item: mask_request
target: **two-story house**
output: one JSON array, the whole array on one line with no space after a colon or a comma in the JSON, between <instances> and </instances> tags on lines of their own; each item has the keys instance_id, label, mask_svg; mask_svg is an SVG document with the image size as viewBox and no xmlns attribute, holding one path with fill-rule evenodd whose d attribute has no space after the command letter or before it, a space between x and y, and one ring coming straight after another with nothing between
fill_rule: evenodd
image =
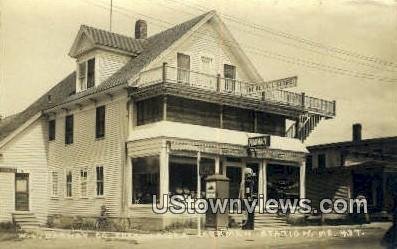
<instances>
[{"instance_id":1,"label":"two-story house","mask_svg":"<svg viewBox=\"0 0 397 249\"><path fill-rule=\"evenodd\" d=\"M341 142L308 146L310 153L307 157L307 197L315 203L319 203L320 199L335 199L339 198L343 199L356 198L359 196L365 197L367 201L367 205L370 217L374 220L389 218L394 208L394 200L397 196L397 137L390 137L366 139L362 139L361 130L361 124L353 124L353 131L352 140Z\"/></svg>"},{"instance_id":2,"label":"two-story house","mask_svg":"<svg viewBox=\"0 0 397 249\"><path fill-rule=\"evenodd\" d=\"M259 177L256 192L270 198L279 196L279 188L287 186L289 195L296 197L305 197L305 155L307 151L303 142L320 120L335 117L335 102L315 98L282 89L295 86L298 78L294 77L265 82L217 14L212 11L147 38L147 24L140 19L135 26L135 37L129 37L82 25L69 53L76 61L76 71L63 80L25 111L0 123L1 144L0 177L7 179L7 186L1 189L0 198L8 200L6 209L0 209L0 218L9 219L11 213L20 210L34 214L42 220L47 216L98 216L102 204L107 207L111 217L128 218L148 224L151 219L164 225L177 218L171 214L155 215L152 211L152 196L183 194L195 197L204 195L202 191L206 175L216 173L226 175L230 180L230 196L237 198L244 168L251 167ZM32 146L40 151L40 160L35 167L24 170L29 163L29 154L20 165L12 156L19 157L25 155L11 152L15 146L26 154ZM254 150L248 147L248 138L267 135L271 144ZM34 188L18 189L21 179ZM26 132L31 132L36 125L36 137L28 138ZM30 143L21 141L24 147L13 144L26 138ZM30 156L35 159L39 154L31 151ZM48 174L42 173L39 168L47 169Z\"/></svg>"}]
</instances>

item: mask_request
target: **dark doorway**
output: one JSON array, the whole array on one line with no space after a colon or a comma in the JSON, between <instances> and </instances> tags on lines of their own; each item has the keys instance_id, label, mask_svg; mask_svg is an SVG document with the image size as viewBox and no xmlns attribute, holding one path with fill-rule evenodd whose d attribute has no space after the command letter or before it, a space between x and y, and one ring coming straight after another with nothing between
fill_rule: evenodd
<instances>
[{"instance_id":1,"label":"dark doorway","mask_svg":"<svg viewBox=\"0 0 397 249\"><path fill-rule=\"evenodd\" d=\"M267 170L267 181L268 187L267 185L268 196L267 194L268 199L277 199L275 200L284 199L292 199L299 198L299 167L275 164L269 164Z\"/></svg>"},{"instance_id":2,"label":"dark doorway","mask_svg":"<svg viewBox=\"0 0 397 249\"><path fill-rule=\"evenodd\" d=\"M29 174L25 173L16 173L15 176L15 210L18 211L29 211Z\"/></svg>"},{"instance_id":3,"label":"dark doorway","mask_svg":"<svg viewBox=\"0 0 397 249\"><path fill-rule=\"evenodd\" d=\"M242 180L242 171L240 167L227 166L226 169L226 175L229 179L229 192L230 198L238 198L239 196L241 180Z\"/></svg>"}]
</instances>

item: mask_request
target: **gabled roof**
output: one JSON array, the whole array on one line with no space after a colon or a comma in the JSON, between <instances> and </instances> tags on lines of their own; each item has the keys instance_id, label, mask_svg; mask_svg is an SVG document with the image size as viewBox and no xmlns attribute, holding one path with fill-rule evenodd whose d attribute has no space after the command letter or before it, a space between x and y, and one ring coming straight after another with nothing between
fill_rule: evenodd
<instances>
[{"instance_id":1,"label":"gabled roof","mask_svg":"<svg viewBox=\"0 0 397 249\"><path fill-rule=\"evenodd\" d=\"M75 51L80 41L82 36L86 36L92 44L90 44L94 47L102 47L109 48L117 50L120 50L120 52L124 52L132 55L136 55L143 51L144 47L145 39L134 39L134 38L115 33L92 27L84 25L81 25L80 29L76 38L69 53L70 56L75 57L77 51Z\"/></svg>"},{"instance_id":2,"label":"gabled roof","mask_svg":"<svg viewBox=\"0 0 397 249\"><path fill-rule=\"evenodd\" d=\"M143 49L136 57L132 58L129 62L113 75L99 85L82 92L76 93L75 85L76 81L75 71L69 75L23 111L15 115L6 118L0 122L0 141L9 135L39 112L49 109L58 105L76 100L83 97L109 89L121 85L127 85L130 78L140 72L140 71L193 27L206 17L215 13L213 12L208 12L150 37L143 43L138 41L141 45L144 44ZM135 48L132 41L129 45L125 44L126 40L121 35L85 26L81 30L92 35L93 41L101 42L101 44L109 44L113 46L119 46L125 48L133 48L141 49L138 44ZM51 102L48 101L48 95L51 95Z\"/></svg>"},{"instance_id":3,"label":"gabled roof","mask_svg":"<svg viewBox=\"0 0 397 249\"><path fill-rule=\"evenodd\" d=\"M63 102L66 98L75 92L75 82L76 80L75 73L71 73L71 74L57 84L23 111L17 114L8 117L0 121L0 141L2 140L10 134L20 126L22 125L38 113L45 109ZM51 96L51 101L49 101L49 96Z\"/></svg>"},{"instance_id":4,"label":"gabled roof","mask_svg":"<svg viewBox=\"0 0 397 249\"><path fill-rule=\"evenodd\" d=\"M348 141L331 143L314 145L310 146L307 147L309 151L311 151L321 149L337 148L354 147L364 146L377 144L380 145L388 143L397 143L397 136L392 136L394 137L384 137L367 139L363 139L359 141Z\"/></svg>"}]
</instances>

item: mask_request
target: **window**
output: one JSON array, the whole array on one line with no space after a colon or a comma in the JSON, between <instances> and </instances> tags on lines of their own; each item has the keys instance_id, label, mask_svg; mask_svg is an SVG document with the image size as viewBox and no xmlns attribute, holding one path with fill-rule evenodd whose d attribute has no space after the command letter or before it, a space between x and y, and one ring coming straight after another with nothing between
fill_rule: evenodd
<instances>
[{"instance_id":1,"label":"window","mask_svg":"<svg viewBox=\"0 0 397 249\"><path fill-rule=\"evenodd\" d=\"M157 195L157 200L159 200L159 190L160 186L159 173L159 161L158 157L147 157L143 158L134 159L133 162L132 172L133 176L133 187L132 202L136 204L147 204L152 203L153 199L153 195Z\"/></svg>"},{"instance_id":2,"label":"window","mask_svg":"<svg viewBox=\"0 0 397 249\"><path fill-rule=\"evenodd\" d=\"M255 116L254 112L249 110L238 108L225 106L223 109L223 128L225 129L238 130L243 131L254 132L255 124Z\"/></svg>"},{"instance_id":3,"label":"window","mask_svg":"<svg viewBox=\"0 0 397 249\"><path fill-rule=\"evenodd\" d=\"M80 194L82 198L87 197L87 187L88 173L86 168L82 169L81 168L80 175Z\"/></svg>"},{"instance_id":4,"label":"window","mask_svg":"<svg viewBox=\"0 0 397 249\"><path fill-rule=\"evenodd\" d=\"M177 81L183 83L189 83L190 79L190 57L191 56L180 53L177 53Z\"/></svg>"},{"instance_id":5,"label":"window","mask_svg":"<svg viewBox=\"0 0 397 249\"><path fill-rule=\"evenodd\" d=\"M318 157L318 168L321 169L325 169L326 167L326 155L324 154L319 154Z\"/></svg>"},{"instance_id":6,"label":"window","mask_svg":"<svg viewBox=\"0 0 397 249\"><path fill-rule=\"evenodd\" d=\"M91 87L95 86L95 58L94 58L87 61L87 88L91 88Z\"/></svg>"},{"instance_id":7,"label":"window","mask_svg":"<svg viewBox=\"0 0 397 249\"><path fill-rule=\"evenodd\" d=\"M97 166L96 169L96 195L99 196L103 196L104 194L104 171L103 166Z\"/></svg>"},{"instance_id":8,"label":"window","mask_svg":"<svg viewBox=\"0 0 397 249\"><path fill-rule=\"evenodd\" d=\"M203 75L199 77L201 77L202 83L204 83L209 87L214 88L216 87L215 83L216 81L213 64L213 59L209 57L203 56L201 58L201 73L202 71Z\"/></svg>"},{"instance_id":9,"label":"window","mask_svg":"<svg viewBox=\"0 0 397 249\"><path fill-rule=\"evenodd\" d=\"M58 195L58 173L54 171L51 174L52 185L51 192L52 197L57 197Z\"/></svg>"},{"instance_id":10,"label":"window","mask_svg":"<svg viewBox=\"0 0 397 249\"><path fill-rule=\"evenodd\" d=\"M73 115L67 115L65 119L65 144L72 144L73 142L73 130L74 122Z\"/></svg>"},{"instance_id":11,"label":"window","mask_svg":"<svg viewBox=\"0 0 397 249\"><path fill-rule=\"evenodd\" d=\"M48 124L48 140L51 141L55 139L56 130L55 130L56 125L56 121L54 120L50 120Z\"/></svg>"},{"instance_id":12,"label":"window","mask_svg":"<svg viewBox=\"0 0 397 249\"><path fill-rule=\"evenodd\" d=\"M92 87L95 86L95 58L93 58L86 61L79 63L78 68L78 77L80 85L80 90L82 91Z\"/></svg>"},{"instance_id":13,"label":"window","mask_svg":"<svg viewBox=\"0 0 397 249\"><path fill-rule=\"evenodd\" d=\"M224 64L224 70L225 86L225 90L228 91L232 92L235 91L236 73L236 67L232 65Z\"/></svg>"},{"instance_id":14,"label":"window","mask_svg":"<svg viewBox=\"0 0 397 249\"><path fill-rule=\"evenodd\" d=\"M86 90L86 62L81 62L83 63L79 63L79 72L78 77L79 75L80 89L82 90Z\"/></svg>"},{"instance_id":15,"label":"window","mask_svg":"<svg viewBox=\"0 0 397 249\"><path fill-rule=\"evenodd\" d=\"M96 138L101 138L105 136L105 106L101 106L96 108Z\"/></svg>"},{"instance_id":16,"label":"window","mask_svg":"<svg viewBox=\"0 0 397 249\"><path fill-rule=\"evenodd\" d=\"M72 197L72 171L67 171L66 176L66 197Z\"/></svg>"},{"instance_id":17,"label":"window","mask_svg":"<svg viewBox=\"0 0 397 249\"><path fill-rule=\"evenodd\" d=\"M144 100L137 102L137 125L142 125L159 121L162 119L163 111L163 101L161 98L157 97L158 98L152 98Z\"/></svg>"}]
</instances>

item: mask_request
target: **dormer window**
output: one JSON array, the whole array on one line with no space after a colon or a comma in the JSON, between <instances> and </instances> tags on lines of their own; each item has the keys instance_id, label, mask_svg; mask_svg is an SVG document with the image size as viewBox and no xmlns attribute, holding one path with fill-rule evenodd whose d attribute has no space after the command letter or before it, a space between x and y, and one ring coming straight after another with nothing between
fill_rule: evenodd
<instances>
[{"instance_id":1,"label":"dormer window","mask_svg":"<svg viewBox=\"0 0 397 249\"><path fill-rule=\"evenodd\" d=\"M95 86L95 58L92 58L79 64L79 76L80 90L83 91L87 89Z\"/></svg>"}]
</instances>

